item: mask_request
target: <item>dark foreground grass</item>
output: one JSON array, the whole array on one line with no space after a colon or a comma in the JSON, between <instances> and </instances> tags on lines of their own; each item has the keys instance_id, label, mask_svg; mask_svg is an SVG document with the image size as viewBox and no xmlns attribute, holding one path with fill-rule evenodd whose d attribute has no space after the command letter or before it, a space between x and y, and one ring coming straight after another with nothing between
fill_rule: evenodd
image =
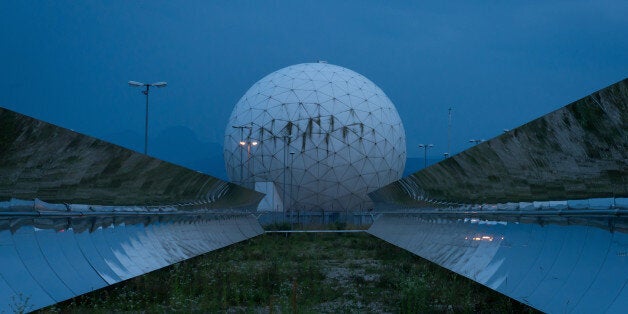
<instances>
[{"instance_id":1,"label":"dark foreground grass","mask_svg":"<svg viewBox=\"0 0 628 314\"><path fill-rule=\"evenodd\" d=\"M280 312L284 313L393 312L529 312L534 311L520 303L367 234L275 234L265 235L216 251L174 265L47 308L41 312L203 312L256 313Z\"/></svg>"}]
</instances>

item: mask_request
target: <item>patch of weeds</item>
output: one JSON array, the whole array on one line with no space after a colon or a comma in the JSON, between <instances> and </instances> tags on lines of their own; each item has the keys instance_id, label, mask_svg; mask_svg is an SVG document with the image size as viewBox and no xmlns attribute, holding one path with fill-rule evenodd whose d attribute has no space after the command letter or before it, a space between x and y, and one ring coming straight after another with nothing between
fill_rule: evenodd
<instances>
[{"instance_id":1,"label":"patch of weeds","mask_svg":"<svg viewBox=\"0 0 628 314\"><path fill-rule=\"evenodd\" d=\"M199 256L127 281L66 301L45 309L40 312L88 312L92 313L125 312L219 312L242 313L272 312L293 313L348 312L526 312L533 311L524 305L367 234L268 234Z\"/></svg>"},{"instance_id":2,"label":"patch of weeds","mask_svg":"<svg viewBox=\"0 0 628 314\"><path fill-rule=\"evenodd\" d=\"M292 230L292 225L288 222L275 222L277 223L273 223L266 225L263 226L264 230L268 231L287 230Z\"/></svg>"}]
</instances>

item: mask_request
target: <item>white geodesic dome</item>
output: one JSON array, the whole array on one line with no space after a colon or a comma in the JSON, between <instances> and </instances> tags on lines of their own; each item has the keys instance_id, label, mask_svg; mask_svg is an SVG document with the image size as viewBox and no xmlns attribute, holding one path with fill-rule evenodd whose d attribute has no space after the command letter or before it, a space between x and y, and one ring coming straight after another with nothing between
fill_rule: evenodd
<instances>
[{"instance_id":1,"label":"white geodesic dome","mask_svg":"<svg viewBox=\"0 0 628 314\"><path fill-rule=\"evenodd\" d=\"M234 182L250 188L272 185L273 189L263 188L266 193L275 195L284 210L323 210L330 211L363 210L372 208L372 203L366 194L401 178L406 159L405 134L401 120L394 106L382 90L364 76L345 68L325 63L306 63L287 67L270 74L253 85L237 103L228 122L225 133L224 154L228 176Z\"/></svg>"}]
</instances>

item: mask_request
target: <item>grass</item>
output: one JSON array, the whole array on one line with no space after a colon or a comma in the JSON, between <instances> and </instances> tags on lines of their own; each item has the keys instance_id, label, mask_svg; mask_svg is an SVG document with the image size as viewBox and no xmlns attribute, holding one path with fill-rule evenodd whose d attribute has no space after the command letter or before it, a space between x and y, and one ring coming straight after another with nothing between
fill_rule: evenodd
<instances>
[{"instance_id":1,"label":"grass","mask_svg":"<svg viewBox=\"0 0 628 314\"><path fill-rule=\"evenodd\" d=\"M43 313L64 312L158 312L295 313L329 313L348 312L371 313L462 312L533 312L531 308L403 250L367 234L267 234L153 272L67 301L42 310Z\"/></svg>"}]
</instances>

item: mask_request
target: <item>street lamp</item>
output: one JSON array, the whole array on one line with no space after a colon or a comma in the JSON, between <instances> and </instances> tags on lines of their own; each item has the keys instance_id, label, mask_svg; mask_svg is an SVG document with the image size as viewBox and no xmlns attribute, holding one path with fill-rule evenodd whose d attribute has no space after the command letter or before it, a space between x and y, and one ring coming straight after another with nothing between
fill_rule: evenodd
<instances>
[{"instance_id":1,"label":"street lamp","mask_svg":"<svg viewBox=\"0 0 628 314\"><path fill-rule=\"evenodd\" d=\"M243 150L246 146L247 152L247 157L246 161L247 165L247 172L249 172L249 166L248 162L249 162L251 146L259 145L257 141L251 141L250 138L252 131L252 125L242 125L240 126L231 126L236 129L240 129L241 133L240 140L238 143ZM242 154L242 150L241 149L240 168L240 184L243 184L243 172L244 162ZM245 141L243 133L244 129L248 129L249 131Z\"/></svg>"},{"instance_id":2,"label":"street lamp","mask_svg":"<svg viewBox=\"0 0 628 314\"><path fill-rule=\"evenodd\" d=\"M469 141L470 143L474 143L476 145L485 141L484 139L470 139Z\"/></svg>"},{"instance_id":3,"label":"street lamp","mask_svg":"<svg viewBox=\"0 0 628 314\"><path fill-rule=\"evenodd\" d=\"M445 158L448 158L450 154L451 133L452 119L452 109L451 106L448 110L448 137L447 152L444 154Z\"/></svg>"},{"instance_id":4,"label":"street lamp","mask_svg":"<svg viewBox=\"0 0 628 314\"><path fill-rule=\"evenodd\" d=\"M146 107L145 130L145 137L144 154L147 155L148 128L148 121L149 101L149 91L151 86L157 87L159 88L166 87L168 83L164 82L159 82L148 84L150 83L145 83L134 81L129 81L128 84L133 87L147 87L142 92L146 97Z\"/></svg>"},{"instance_id":5,"label":"street lamp","mask_svg":"<svg viewBox=\"0 0 628 314\"><path fill-rule=\"evenodd\" d=\"M246 161L247 167L247 176L253 176L249 162L250 162L251 156L251 146L257 146L259 143L256 141L247 139L247 141L240 141L239 143L241 147L246 147L247 153L247 157ZM255 184L255 178L252 179L253 183ZM254 165L253 163L253 167L254 169Z\"/></svg>"},{"instance_id":6,"label":"street lamp","mask_svg":"<svg viewBox=\"0 0 628 314\"><path fill-rule=\"evenodd\" d=\"M427 164L427 151L430 147L431 148L435 146L432 144L419 144L418 147L424 149L424 168L426 168Z\"/></svg>"}]
</instances>

